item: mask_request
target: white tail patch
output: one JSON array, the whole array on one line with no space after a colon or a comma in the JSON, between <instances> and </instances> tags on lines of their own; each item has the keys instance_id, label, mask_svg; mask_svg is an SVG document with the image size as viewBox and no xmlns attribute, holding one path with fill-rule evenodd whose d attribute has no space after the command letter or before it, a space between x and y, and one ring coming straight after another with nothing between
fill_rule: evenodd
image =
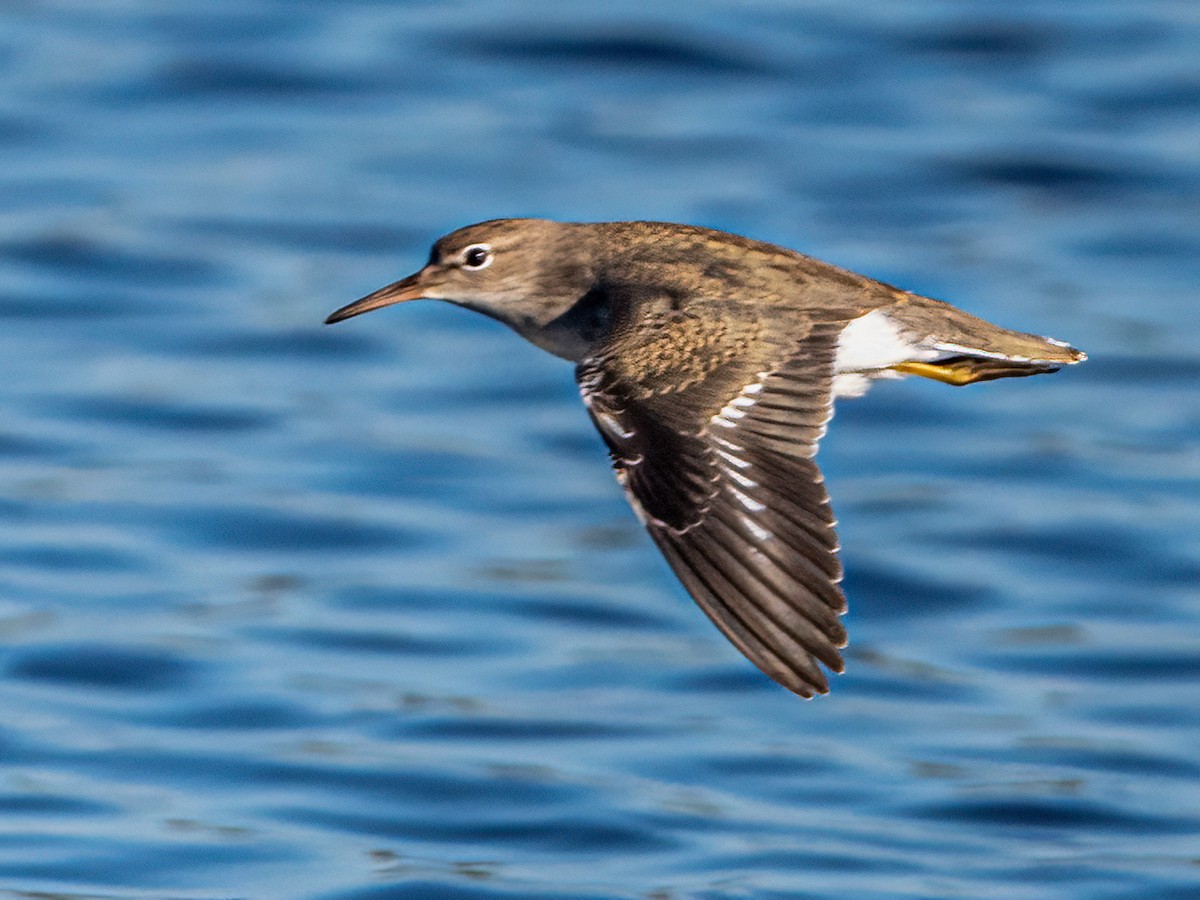
<instances>
[{"instance_id":1,"label":"white tail patch","mask_svg":"<svg viewBox=\"0 0 1200 900\"><path fill-rule=\"evenodd\" d=\"M842 373L834 376L832 390L834 398L856 398L864 395L870 387L872 379L868 375L860 373Z\"/></svg>"},{"instance_id":2,"label":"white tail patch","mask_svg":"<svg viewBox=\"0 0 1200 900\"><path fill-rule=\"evenodd\" d=\"M875 310L853 320L843 328L839 338L834 366L833 393L835 397L857 397L865 394L873 380L883 377L903 377L889 368L904 362L934 360L940 355L938 351L918 344L903 333L899 326L882 310Z\"/></svg>"},{"instance_id":3,"label":"white tail patch","mask_svg":"<svg viewBox=\"0 0 1200 900\"><path fill-rule=\"evenodd\" d=\"M882 311L876 310L853 320L840 333L835 361L835 372L839 374L865 372L882 369L908 361L921 361L932 358L929 351L905 336L895 322Z\"/></svg>"}]
</instances>

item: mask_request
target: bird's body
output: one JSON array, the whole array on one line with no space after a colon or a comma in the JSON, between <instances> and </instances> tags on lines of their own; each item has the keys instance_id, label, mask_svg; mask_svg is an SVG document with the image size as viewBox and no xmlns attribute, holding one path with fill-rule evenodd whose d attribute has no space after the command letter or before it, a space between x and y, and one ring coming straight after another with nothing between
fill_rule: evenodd
<instances>
[{"instance_id":1,"label":"bird's body","mask_svg":"<svg viewBox=\"0 0 1200 900\"><path fill-rule=\"evenodd\" d=\"M332 314L331 322L406 299L445 299L500 319L537 346L574 362L583 400L611 452L618 477L633 507L693 598L743 653L776 681L805 697L829 688L817 661L840 673L846 634L839 617L845 610L833 515L814 457L838 396L857 396L876 378L916 374L955 384L1052 371L1086 357L1059 341L1000 328L938 300L921 297L778 246L699 227L651 222L575 223L510 218L468 226L438 240L426 268Z\"/></svg>"}]
</instances>

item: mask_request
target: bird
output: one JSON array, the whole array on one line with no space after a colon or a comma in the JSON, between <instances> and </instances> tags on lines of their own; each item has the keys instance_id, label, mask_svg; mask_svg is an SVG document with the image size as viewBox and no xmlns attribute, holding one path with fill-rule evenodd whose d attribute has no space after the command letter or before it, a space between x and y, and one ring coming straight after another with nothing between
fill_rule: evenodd
<instances>
[{"instance_id":1,"label":"bird","mask_svg":"<svg viewBox=\"0 0 1200 900\"><path fill-rule=\"evenodd\" d=\"M425 267L329 314L328 325L386 306L424 298L447 301L500 321L536 346L574 363L578 388L629 502L687 592L733 645L766 675L804 699L829 692L828 671L844 672L846 602L834 517L816 454L838 398L861 396L874 380L915 375L958 386L1000 378L1049 373L1086 359L1086 354L1056 339L1004 329L937 299L921 296L777 245L699 226L646 221L584 223L508 217L465 226L436 240Z\"/></svg>"}]
</instances>

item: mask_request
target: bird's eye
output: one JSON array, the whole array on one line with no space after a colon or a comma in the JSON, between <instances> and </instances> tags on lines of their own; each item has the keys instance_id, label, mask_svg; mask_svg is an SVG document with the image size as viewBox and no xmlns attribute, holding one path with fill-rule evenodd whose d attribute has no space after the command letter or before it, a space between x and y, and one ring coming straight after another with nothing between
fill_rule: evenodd
<instances>
[{"instance_id":1,"label":"bird's eye","mask_svg":"<svg viewBox=\"0 0 1200 900\"><path fill-rule=\"evenodd\" d=\"M478 270L484 268L490 264L493 258L490 247L485 244L478 244L467 247L461 254L462 264L465 268L474 269Z\"/></svg>"}]
</instances>

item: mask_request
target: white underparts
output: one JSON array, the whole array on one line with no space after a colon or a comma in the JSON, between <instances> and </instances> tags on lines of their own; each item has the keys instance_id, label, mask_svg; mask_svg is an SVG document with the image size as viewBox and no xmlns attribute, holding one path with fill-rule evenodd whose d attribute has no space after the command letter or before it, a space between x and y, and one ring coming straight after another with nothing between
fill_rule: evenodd
<instances>
[{"instance_id":1,"label":"white underparts","mask_svg":"<svg viewBox=\"0 0 1200 900\"><path fill-rule=\"evenodd\" d=\"M851 321L840 333L834 367L833 391L834 397L855 397L864 394L874 379L882 377L903 377L889 368L898 364L911 361L928 361L937 357L938 351L923 347L905 335L890 317L882 310L876 310Z\"/></svg>"}]
</instances>

